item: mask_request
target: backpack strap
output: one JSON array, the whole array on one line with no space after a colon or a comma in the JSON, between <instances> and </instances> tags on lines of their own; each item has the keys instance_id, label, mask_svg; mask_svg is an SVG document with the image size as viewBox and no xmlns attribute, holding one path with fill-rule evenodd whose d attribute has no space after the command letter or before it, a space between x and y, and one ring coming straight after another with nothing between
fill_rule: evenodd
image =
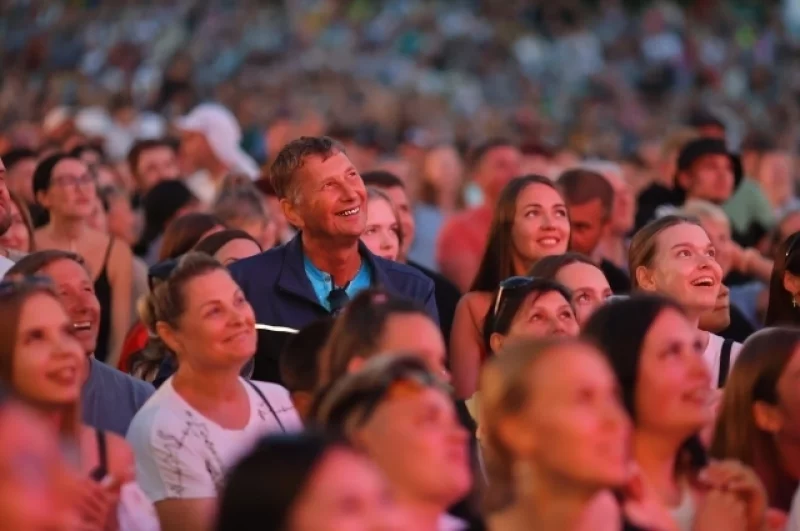
<instances>
[{"instance_id":1,"label":"backpack strap","mask_svg":"<svg viewBox=\"0 0 800 531\"><path fill-rule=\"evenodd\" d=\"M725 338L721 348L718 382L718 388L724 388L730 369L730 363L732 348L734 340L727 338Z\"/></svg>"}]
</instances>

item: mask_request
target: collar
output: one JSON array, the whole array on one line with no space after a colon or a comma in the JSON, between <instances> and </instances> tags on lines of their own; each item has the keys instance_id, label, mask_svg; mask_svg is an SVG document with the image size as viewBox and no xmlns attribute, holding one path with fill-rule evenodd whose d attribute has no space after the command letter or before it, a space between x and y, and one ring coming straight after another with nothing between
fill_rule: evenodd
<instances>
[{"instance_id":1,"label":"collar","mask_svg":"<svg viewBox=\"0 0 800 531\"><path fill-rule=\"evenodd\" d=\"M308 278L305 267L306 259L303 249L302 240L302 232L298 232L296 236L285 245L284 260L278 275L277 286L283 291L302 298L319 306L319 303L310 280ZM378 264L376 258L360 240L358 246L358 251L362 259L362 267L366 263L371 269L373 287L379 286L384 287L392 292L396 292L392 285L386 272L382 265Z\"/></svg>"}]
</instances>

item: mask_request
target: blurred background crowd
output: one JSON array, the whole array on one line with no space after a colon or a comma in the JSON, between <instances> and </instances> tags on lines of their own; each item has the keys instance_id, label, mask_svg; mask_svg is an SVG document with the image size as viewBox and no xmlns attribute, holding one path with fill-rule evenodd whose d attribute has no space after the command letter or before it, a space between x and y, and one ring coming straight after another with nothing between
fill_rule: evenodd
<instances>
[{"instance_id":1,"label":"blurred background crowd","mask_svg":"<svg viewBox=\"0 0 800 531\"><path fill-rule=\"evenodd\" d=\"M800 114L800 0L559 0L280 0L70 1L0 0L0 280L0 381L15 397L0 395L0 531L112 531L266 529L285 531L523 529L692 531L799 529L800 397L791 381L800 366L800 207L797 172ZM25 470L2 467L24 460L27 442L49 477L25 484ZM36 511L36 495L51 511Z\"/></svg>"}]
</instances>

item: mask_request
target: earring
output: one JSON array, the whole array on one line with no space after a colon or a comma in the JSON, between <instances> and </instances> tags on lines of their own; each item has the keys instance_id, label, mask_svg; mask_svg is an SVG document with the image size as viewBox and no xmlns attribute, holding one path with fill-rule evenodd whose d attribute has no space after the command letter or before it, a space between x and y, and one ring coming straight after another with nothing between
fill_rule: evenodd
<instances>
[{"instance_id":1,"label":"earring","mask_svg":"<svg viewBox=\"0 0 800 531\"><path fill-rule=\"evenodd\" d=\"M794 295L792 298L792 306L793 308L797 308L798 304L796 299Z\"/></svg>"}]
</instances>

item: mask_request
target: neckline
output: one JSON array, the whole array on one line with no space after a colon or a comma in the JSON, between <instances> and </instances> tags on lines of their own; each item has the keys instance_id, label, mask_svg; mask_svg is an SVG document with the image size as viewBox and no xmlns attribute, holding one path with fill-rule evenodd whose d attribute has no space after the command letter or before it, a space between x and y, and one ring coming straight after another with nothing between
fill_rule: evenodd
<instances>
[{"instance_id":1,"label":"neckline","mask_svg":"<svg viewBox=\"0 0 800 531\"><path fill-rule=\"evenodd\" d=\"M247 423L242 428L236 429L226 428L208 417L199 411L190 404L177 391L172 384L172 376L161 386L168 386L168 388L178 399L183 407L187 409L193 414L210 424L227 433L244 433L250 429L254 424L257 416L257 410L251 393L253 392L244 382L240 376L238 379L239 383L245 389L248 400L249 413Z\"/></svg>"}]
</instances>

